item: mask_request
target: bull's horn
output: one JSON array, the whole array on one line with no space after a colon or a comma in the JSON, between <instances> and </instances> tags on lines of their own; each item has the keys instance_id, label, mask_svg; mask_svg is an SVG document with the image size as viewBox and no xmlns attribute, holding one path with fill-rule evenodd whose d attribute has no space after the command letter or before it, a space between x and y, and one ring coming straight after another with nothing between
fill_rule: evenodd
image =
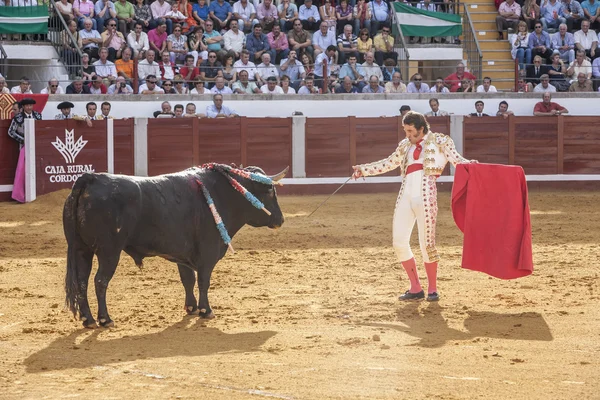
<instances>
[{"instance_id":1,"label":"bull's horn","mask_svg":"<svg viewBox=\"0 0 600 400\"><path fill-rule=\"evenodd\" d=\"M270 179L275 182L277 182L284 178L287 173L289 170L289 166L287 166L284 170L277 174L273 176L270 176Z\"/></svg>"}]
</instances>

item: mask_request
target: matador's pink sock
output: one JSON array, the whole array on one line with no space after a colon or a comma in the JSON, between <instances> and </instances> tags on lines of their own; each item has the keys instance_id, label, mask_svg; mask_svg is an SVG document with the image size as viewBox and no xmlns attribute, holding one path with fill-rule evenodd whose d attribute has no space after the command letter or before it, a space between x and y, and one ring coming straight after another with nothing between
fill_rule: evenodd
<instances>
[{"instance_id":1,"label":"matador's pink sock","mask_svg":"<svg viewBox=\"0 0 600 400\"><path fill-rule=\"evenodd\" d=\"M431 263L424 263L428 280L428 294L432 293L437 292L437 272L438 264L437 262L433 262Z\"/></svg>"},{"instance_id":2,"label":"matador's pink sock","mask_svg":"<svg viewBox=\"0 0 600 400\"><path fill-rule=\"evenodd\" d=\"M409 278L410 282L410 286L409 293L419 293L422 289L418 276L415 259L414 257L408 260L400 262L405 270Z\"/></svg>"}]
</instances>

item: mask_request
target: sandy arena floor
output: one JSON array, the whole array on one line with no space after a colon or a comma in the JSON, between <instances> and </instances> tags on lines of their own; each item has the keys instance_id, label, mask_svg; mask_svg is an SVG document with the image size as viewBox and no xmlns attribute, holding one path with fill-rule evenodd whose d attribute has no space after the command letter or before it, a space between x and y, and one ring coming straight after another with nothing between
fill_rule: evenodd
<instances>
[{"instance_id":1,"label":"sandy arena floor","mask_svg":"<svg viewBox=\"0 0 600 400\"><path fill-rule=\"evenodd\" d=\"M232 241L237 254L226 256L215 269L210 297L217 318L209 322L183 315L183 290L175 265L158 258L148 259L140 271L128 256L123 257L109 288L108 306L117 327L109 330L86 330L63 308L66 244L62 231L61 213L66 191L41 197L31 204L0 203L0 399L94 398L101 399L241 399L266 397L284 399L599 399L600 311L599 257L600 192L530 192L533 228L535 275L507 282L460 268L462 238L451 217L448 193L440 193L438 239L442 260L439 285L443 301L402 303L396 299L408 284L391 248L391 221L396 194L366 195L336 195L310 219L306 217L326 196L279 197L287 220L281 230L244 228ZM92 311L97 312L92 284Z\"/></svg>"}]
</instances>

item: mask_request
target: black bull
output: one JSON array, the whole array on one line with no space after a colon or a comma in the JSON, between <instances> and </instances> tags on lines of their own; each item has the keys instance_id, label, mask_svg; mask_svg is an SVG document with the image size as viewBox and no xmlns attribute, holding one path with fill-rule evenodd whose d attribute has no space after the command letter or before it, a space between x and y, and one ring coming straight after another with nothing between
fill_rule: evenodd
<instances>
[{"instance_id":1,"label":"black bull","mask_svg":"<svg viewBox=\"0 0 600 400\"><path fill-rule=\"evenodd\" d=\"M64 230L68 245L67 269L65 281L66 303L75 316L78 312L84 326L92 328L97 326L91 312L87 297L88 281L91 273L93 255L97 255L99 267L94 282L98 305L98 321L104 327L113 325L106 306L107 287L116 270L122 251L130 255L139 267L144 257L159 256L177 264L185 292L185 308L189 314L199 312L201 317L214 318L208 299L211 274L217 262L225 255L227 248L217 229L212 215L198 182L202 182L209 192L231 238L246 224L256 227L280 228L284 221L274 187L237 177L238 181L261 201L270 212L271 216L256 208L231 186L226 177L215 170L192 168L182 172L146 178L106 174L84 174L76 182L65 203L63 214ZM194 296L196 272L199 289L199 303ZM276 182L285 176L287 169L271 178ZM249 166L248 171L263 173L259 168Z\"/></svg>"}]
</instances>

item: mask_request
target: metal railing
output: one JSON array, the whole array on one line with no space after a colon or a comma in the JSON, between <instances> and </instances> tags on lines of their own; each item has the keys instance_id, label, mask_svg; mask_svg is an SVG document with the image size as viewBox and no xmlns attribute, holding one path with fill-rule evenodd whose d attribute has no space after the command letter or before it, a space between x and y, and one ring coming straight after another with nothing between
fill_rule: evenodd
<instances>
[{"instance_id":1,"label":"metal railing","mask_svg":"<svg viewBox=\"0 0 600 400\"><path fill-rule=\"evenodd\" d=\"M2 43L0 43L0 73L1 75L6 77L7 73L6 72L6 61L8 58L7 53L6 53L4 48L2 45Z\"/></svg>"},{"instance_id":2,"label":"metal railing","mask_svg":"<svg viewBox=\"0 0 600 400\"><path fill-rule=\"evenodd\" d=\"M479 45L475 29L474 28L467 5L464 3L458 3L458 7L462 7L463 15L463 36L462 45L464 50L467 55L468 67L473 75L475 75L480 81L482 78L482 65L483 55Z\"/></svg>"},{"instance_id":3,"label":"metal railing","mask_svg":"<svg viewBox=\"0 0 600 400\"><path fill-rule=\"evenodd\" d=\"M49 13L50 15L48 31L48 39L56 51L59 56L59 60L67 67L70 75L74 75L71 66L80 64L83 53L79 46L78 42L68 28L68 25L63 16L56 7L55 0L50 0L49 5ZM66 48L68 44L71 48Z\"/></svg>"}]
</instances>

